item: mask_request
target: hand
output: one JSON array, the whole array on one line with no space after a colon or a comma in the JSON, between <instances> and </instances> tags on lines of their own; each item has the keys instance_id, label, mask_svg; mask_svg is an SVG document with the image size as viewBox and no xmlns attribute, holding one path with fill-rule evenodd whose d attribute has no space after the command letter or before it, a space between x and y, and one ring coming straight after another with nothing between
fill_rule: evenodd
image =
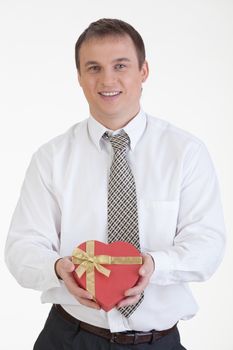
<instances>
[{"instance_id":1,"label":"hand","mask_svg":"<svg viewBox=\"0 0 233 350\"><path fill-rule=\"evenodd\" d=\"M79 302L79 303L88 307L96 309L100 309L100 306L94 301L92 296L89 292L78 286L72 274L75 268L75 266L72 262L70 257L63 257L65 258L58 259L55 264L55 269L56 273L64 282L68 290Z\"/></svg>"},{"instance_id":2,"label":"hand","mask_svg":"<svg viewBox=\"0 0 233 350\"><path fill-rule=\"evenodd\" d=\"M138 281L136 285L132 288L128 289L125 293L126 298L119 302L117 306L118 308L135 304L139 301L141 294L145 289L149 283L151 275L153 274L155 267L153 258L148 254L143 254L143 264L139 270L139 274L140 276Z\"/></svg>"}]
</instances>

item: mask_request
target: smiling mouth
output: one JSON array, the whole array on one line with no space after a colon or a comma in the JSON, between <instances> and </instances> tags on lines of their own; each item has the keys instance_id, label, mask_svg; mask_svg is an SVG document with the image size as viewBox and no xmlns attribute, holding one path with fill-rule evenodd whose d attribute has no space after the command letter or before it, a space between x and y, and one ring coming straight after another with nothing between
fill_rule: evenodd
<instances>
[{"instance_id":1,"label":"smiling mouth","mask_svg":"<svg viewBox=\"0 0 233 350\"><path fill-rule=\"evenodd\" d=\"M112 97L120 95L122 92L120 91L114 91L108 92L103 91L98 93L101 94L99 95L106 97Z\"/></svg>"}]
</instances>

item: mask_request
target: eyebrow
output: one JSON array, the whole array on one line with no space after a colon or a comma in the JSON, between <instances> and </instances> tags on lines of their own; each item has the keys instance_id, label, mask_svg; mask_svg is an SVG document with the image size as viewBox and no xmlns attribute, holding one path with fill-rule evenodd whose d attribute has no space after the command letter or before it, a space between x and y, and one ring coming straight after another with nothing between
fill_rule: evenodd
<instances>
[{"instance_id":1,"label":"eyebrow","mask_svg":"<svg viewBox=\"0 0 233 350\"><path fill-rule=\"evenodd\" d=\"M126 62L130 62L130 59L129 59L125 57L122 57L120 58L115 59L111 62L113 63ZM88 61L85 63L85 67L92 65L97 65L100 63L96 61Z\"/></svg>"}]
</instances>

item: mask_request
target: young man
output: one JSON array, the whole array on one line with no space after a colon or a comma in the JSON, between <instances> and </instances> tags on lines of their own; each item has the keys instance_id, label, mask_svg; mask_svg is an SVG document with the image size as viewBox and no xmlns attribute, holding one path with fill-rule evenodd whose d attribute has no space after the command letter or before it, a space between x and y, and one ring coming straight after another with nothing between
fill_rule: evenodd
<instances>
[{"instance_id":1,"label":"young man","mask_svg":"<svg viewBox=\"0 0 233 350\"><path fill-rule=\"evenodd\" d=\"M150 116L139 107L142 85L148 77L148 68L142 38L134 28L125 22L114 19L102 19L89 25L76 42L76 61L79 83L89 104L90 114L89 118L71 127L67 132L44 145L34 154L23 185L21 195L12 220L6 247L6 260L10 270L22 286L42 290L42 301L54 304L44 328L35 343L34 350L80 349L84 350L103 349L182 349L176 324L181 319L188 319L197 313L197 305L188 287L188 282L205 280L213 274L222 259L224 247L224 225L217 181L214 169L206 148L200 140L166 122ZM136 286L125 292L125 298L113 309L107 312L101 309L90 294L75 283L72 274L74 267L70 257L74 247L87 240L110 242L116 240L134 241L143 253L143 264L139 271L140 277Z\"/></svg>"}]
</instances>

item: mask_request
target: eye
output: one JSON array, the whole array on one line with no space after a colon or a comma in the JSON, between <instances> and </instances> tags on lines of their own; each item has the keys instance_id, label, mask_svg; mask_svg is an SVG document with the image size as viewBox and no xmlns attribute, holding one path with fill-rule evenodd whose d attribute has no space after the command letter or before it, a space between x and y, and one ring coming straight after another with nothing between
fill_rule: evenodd
<instances>
[{"instance_id":1,"label":"eye","mask_svg":"<svg viewBox=\"0 0 233 350\"><path fill-rule=\"evenodd\" d=\"M100 67L97 65L93 65L95 66L90 66L88 69L88 71L95 73L99 71L100 71Z\"/></svg>"},{"instance_id":2,"label":"eye","mask_svg":"<svg viewBox=\"0 0 233 350\"><path fill-rule=\"evenodd\" d=\"M123 70L127 67L126 66L125 64L120 64L120 63L116 65L115 64L115 69L118 70Z\"/></svg>"}]
</instances>

